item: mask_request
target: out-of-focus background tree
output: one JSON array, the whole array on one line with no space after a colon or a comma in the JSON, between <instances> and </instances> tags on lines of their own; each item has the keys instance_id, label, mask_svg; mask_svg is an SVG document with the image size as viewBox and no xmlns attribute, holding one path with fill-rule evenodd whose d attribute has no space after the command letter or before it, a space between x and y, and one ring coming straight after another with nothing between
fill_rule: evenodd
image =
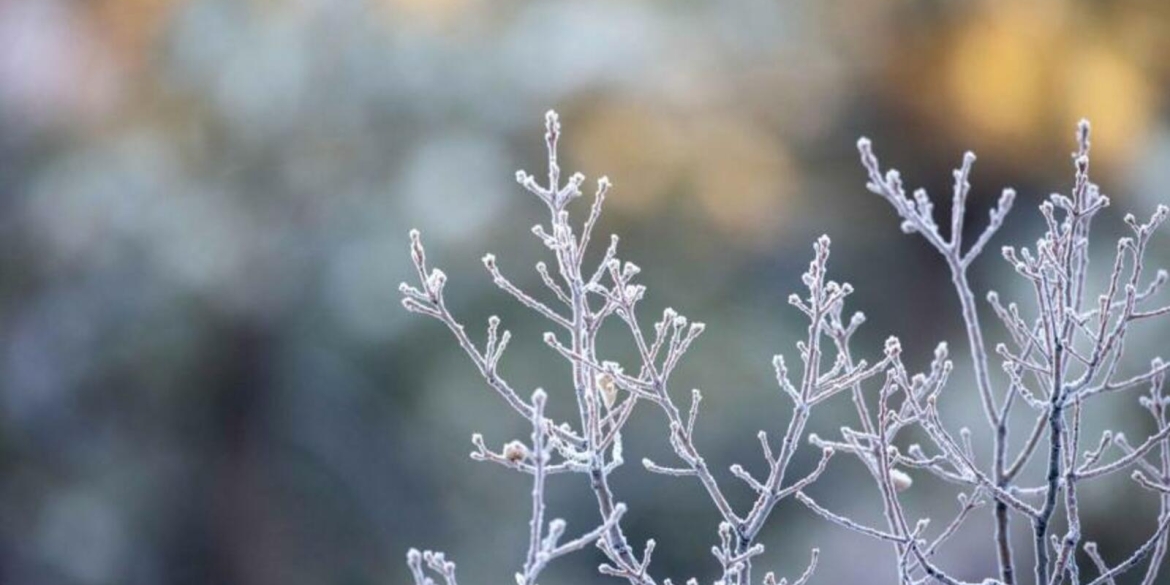
<instances>
[{"instance_id":1,"label":"out-of-focus background tree","mask_svg":"<svg viewBox=\"0 0 1170 585\"><path fill-rule=\"evenodd\" d=\"M780 428L788 414L768 364L777 350L793 356L801 319L785 302L822 231L834 237L833 274L858 288L853 306L871 316L860 344L871 358L886 335L900 335L913 364L922 365L940 339L965 346L944 265L919 239L902 237L891 210L865 191L854 145L859 134L871 135L883 160L946 202L952 168L967 147L978 152L972 205L980 218L1006 184L1018 188L1022 199L995 243L1030 243L1039 233L1034 203L1071 183L1072 132L1080 116L1094 121L1094 173L1120 209L1146 213L1170 194L1170 3L1140 1L818 1L160 0L6 0L0 3L0 582L18 584L381 584L406 582L402 553L410 545L444 548L471 583L507 581L523 549L527 502L525 478L467 460L473 430L497 444L528 432L483 384L439 325L400 310L396 284L411 277L405 235L410 226L424 230L434 260L451 274L452 308L472 325L497 312L518 337L504 366L519 388L546 387L555 409L565 407L565 368L538 340L545 326L492 287L477 259L490 249L521 283L539 282L529 268L542 251L527 229L541 219L540 207L512 183L514 169L542 170L541 114L554 106L564 115L566 167L616 182L602 230L624 233L624 257L643 265L652 307L672 306L711 325L677 378L708 393L699 433L713 467L759 466L755 430ZM666 480L628 464L614 478L633 538L658 537L658 575L710 578L716 518L694 482ZM818 583L885 583L895 575L887 547L825 524L794 503L783 506L767 531L764 563L791 575L815 543L825 551ZM1113 560L1147 537L1155 524L1153 499L1122 479L1085 488L1085 527ZM855 462L841 459L813 491L821 501L863 518L878 516L877 501ZM983 576L994 561L987 514L979 514L941 559L961 577ZM1133 396L1110 401L1090 417L1088 433L1109 425L1141 437L1149 429ZM557 477L551 511L583 529L596 519L580 482ZM661 417L645 408L630 428L627 459L664 453L667 441ZM963 351L944 410L982 431ZM992 252L976 266L976 287L1028 297ZM587 550L550 570L549 583L594 583L597 554ZM919 476L908 500L921 511L954 507L948 487ZM1166 328L1147 328L1131 350L1139 364L1170 342ZM830 433L850 411L844 404L815 422ZM1098 225L1110 237L1120 234L1120 211ZM1155 245L1154 259L1170 260L1169 238Z\"/></svg>"}]
</instances>

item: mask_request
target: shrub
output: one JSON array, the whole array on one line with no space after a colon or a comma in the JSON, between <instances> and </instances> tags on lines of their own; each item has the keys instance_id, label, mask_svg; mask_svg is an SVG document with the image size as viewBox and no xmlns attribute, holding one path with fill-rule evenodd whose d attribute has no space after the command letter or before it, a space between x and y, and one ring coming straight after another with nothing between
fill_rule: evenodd
<instances>
[{"instance_id":1,"label":"shrub","mask_svg":"<svg viewBox=\"0 0 1170 585\"><path fill-rule=\"evenodd\" d=\"M930 197L921 189L908 196L897 171L882 172L866 138L858 143L870 190L892 204L906 233L917 233L941 254L950 270L966 330L984 422L991 432L990 461L980 461L968 428L954 432L942 422L938 400L953 368L946 343L938 345L927 372L911 373L902 362L900 342L891 336L873 364L857 358L850 342L865 316L845 316L844 303L853 288L827 278L830 238L819 237L802 281L807 290L788 301L808 319L807 337L796 344L800 371L791 373L783 356L773 358L777 382L794 407L778 443L763 430L758 436L768 475L757 478L737 464L730 471L756 494L750 509L735 510L693 440L702 395L697 389L680 405L670 390L673 372L705 327L669 309L648 328L636 312L646 288L634 282L640 268L617 258L618 237L612 236L598 266L584 263L611 182L601 177L581 227L570 222L569 204L582 195L583 174L563 179L556 155L561 126L554 111L546 114L547 185L520 171L516 180L548 208L549 220L532 228L556 262L536 265L551 305L511 283L490 253L482 261L497 286L554 325L543 341L570 366L579 421L558 423L545 416L546 394L538 389L527 400L503 377L498 366L511 336L496 316L488 319L486 341L478 346L444 302L445 273L429 267L419 232L411 231L411 253L420 283L400 285L406 309L437 319L447 327L486 381L532 428L530 442L512 441L496 451L476 433L473 456L532 476L528 552L514 578L519 585L534 584L543 569L556 558L595 544L607 558L598 571L640 585L656 584L650 572L654 540L635 550L621 527L624 508L610 486L610 472L623 463L622 432L640 402L660 408L669 424L665 435L678 460L664 465L643 458L646 471L699 481L722 520L713 551L724 585L753 583L753 561L765 548L756 540L776 505L792 499L837 525L890 543L900 583L964 583L936 564L934 554L978 508L989 506L995 519L993 540L998 556L999 573L983 582L1013 584L1023 579L1009 535L1013 517L1031 525L1034 583L1115 584L1115 578L1149 560L1142 583L1153 584L1166 549L1170 514L1170 429L1162 387L1168 365L1155 357L1146 371L1122 374L1120 365L1130 324L1170 313L1170 307L1144 308L1168 279L1164 270L1149 279L1142 264L1151 236L1168 214L1161 205L1147 222L1124 218L1134 235L1119 240L1106 286L1092 304L1087 287L1091 220L1110 203L1089 178L1089 125L1078 126L1074 184L1070 196L1055 194L1039 206L1048 229L1032 248L1003 247L1003 256L1034 290L1033 315L989 292L986 299L1011 341L994 347L1005 376L993 381L978 308L967 270L993 238L1013 204L1014 191L1005 190L980 236L968 245L962 239L973 154L968 153L955 173L948 238L938 230ZM1078 483L1131 469L1133 481L1157 495L1161 506L1156 531L1127 558L1110 565L1080 531ZM885 526L872 527L827 509L803 492L839 453L855 457L868 469L881 499ZM1135 388L1149 389L1139 402L1155 419L1157 431L1137 445L1108 430L1089 450L1082 447L1082 412L1088 399ZM562 519L546 520L545 478L561 473L584 476L597 502L598 525L569 539ZM959 488L959 512L933 535L927 518L910 518L899 497L912 484L909 468L932 474ZM811 409L834 398L850 400L858 418L831 440L805 433ZM596 341L600 326L614 318L629 333L640 359L631 366L608 360ZM417 585L432 585L433 575L455 585L455 564L438 552L410 550L406 559ZM819 462L809 474L793 479L787 472L795 451L807 441L822 451ZM1029 409L1034 421L1021 445L1009 444L1009 415L1016 406ZM1025 482L1025 466L1040 453L1046 471L1036 484ZM812 549L810 562L793 583L807 583L817 566L818 550ZM1097 576L1081 576L1077 556L1082 550ZM912 429L929 443L906 445ZM786 583L769 572L762 577L765 584ZM1059 516L1066 530L1057 535L1053 523Z\"/></svg>"}]
</instances>

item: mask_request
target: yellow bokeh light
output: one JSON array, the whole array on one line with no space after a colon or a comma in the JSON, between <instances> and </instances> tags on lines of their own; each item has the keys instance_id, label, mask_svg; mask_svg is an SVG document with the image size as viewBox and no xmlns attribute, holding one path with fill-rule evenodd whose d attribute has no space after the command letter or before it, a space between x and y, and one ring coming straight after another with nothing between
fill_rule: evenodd
<instances>
[{"instance_id":1,"label":"yellow bokeh light","mask_svg":"<svg viewBox=\"0 0 1170 585\"><path fill-rule=\"evenodd\" d=\"M651 208L666 195L679 178L685 164L688 139L680 128L679 121L662 110L631 102L605 103L581 119L566 136L569 151L581 169L591 173L604 172L614 180L616 192L606 203L618 209L635 212Z\"/></svg>"},{"instance_id":2,"label":"yellow bokeh light","mask_svg":"<svg viewBox=\"0 0 1170 585\"><path fill-rule=\"evenodd\" d=\"M696 127L693 142L703 147L695 152L694 179L695 193L705 212L723 231L750 240L766 240L777 233L783 219L783 207L793 194L796 173L789 155L776 138L738 118L718 117L702 120Z\"/></svg>"},{"instance_id":3,"label":"yellow bokeh light","mask_svg":"<svg viewBox=\"0 0 1170 585\"><path fill-rule=\"evenodd\" d=\"M441 28L451 25L468 16L472 11L473 0L371 0L391 10L393 17L403 18L413 24L419 24L424 26Z\"/></svg>"},{"instance_id":4,"label":"yellow bokeh light","mask_svg":"<svg viewBox=\"0 0 1170 585\"><path fill-rule=\"evenodd\" d=\"M575 166L585 169L603 169L614 179L616 192L608 201L616 209L626 213L642 214L681 199L698 205L697 215L731 237L748 242L768 241L783 223L782 208L792 193L797 171L782 142L741 114L699 109L677 113L631 101L604 104L582 120L566 137Z\"/></svg>"},{"instance_id":5,"label":"yellow bokeh light","mask_svg":"<svg viewBox=\"0 0 1170 585\"><path fill-rule=\"evenodd\" d=\"M1049 72L1046 64L1048 52L1057 50L1052 19L1044 13L1000 6L986 17L973 20L970 25L960 31L950 54L950 63L946 70L946 87L959 125L966 126L992 140L1009 142L1034 140L1043 128Z\"/></svg>"},{"instance_id":6,"label":"yellow bokeh light","mask_svg":"<svg viewBox=\"0 0 1170 585\"><path fill-rule=\"evenodd\" d=\"M1062 126L1071 129L1077 120L1084 118L1091 120L1094 126L1093 141L1093 155L1109 165L1128 159L1143 142L1152 115L1153 103L1153 92L1140 68L1120 53L1101 45L1079 45L1066 61L1062 92L1064 103Z\"/></svg>"}]
</instances>

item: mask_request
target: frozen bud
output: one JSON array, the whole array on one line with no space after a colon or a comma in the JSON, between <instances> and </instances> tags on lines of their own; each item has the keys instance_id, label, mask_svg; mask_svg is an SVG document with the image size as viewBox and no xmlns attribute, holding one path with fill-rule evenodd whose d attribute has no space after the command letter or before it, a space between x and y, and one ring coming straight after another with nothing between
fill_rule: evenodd
<instances>
[{"instance_id":1,"label":"frozen bud","mask_svg":"<svg viewBox=\"0 0 1170 585\"><path fill-rule=\"evenodd\" d=\"M421 266L425 263L425 252L422 246L421 239L421 233L416 229L411 229L409 233L409 237L411 241L411 245L412 259L416 265Z\"/></svg>"},{"instance_id":2,"label":"frozen bud","mask_svg":"<svg viewBox=\"0 0 1170 585\"><path fill-rule=\"evenodd\" d=\"M890 479L895 489L899 492L905 491L911 487L913 482L912 478L906 473L899 469L890 469Z\"/></svg>"},{"instance_id":3,"label":"frozen bud","mask_svg":"<svg viewBox=\"0 0 1170 585\"><path fill-rule=\"evenodd\" d=\"M948 354L948 346L947 342L940 342L936 347L934 354L935 355L935 359L940 361L945 359Z\"/></svg>"},{"instance_id":4,"label":"frozen bud","mask_svg":"<svg viewBox=\"0 0 1170 585\"><path fill-rule=\"evenodd\" d=\"M889 356L895 356L901 354L901 346L898 338L891 336L885 341L885 353Z\"/></svg>"},{"instance_id":5,"label":"frozen bud","mask_svg":"<svg viewBox=\"0 0 1170 585\"><path fill-rule=\"evenodd\" d=\"M446 282L447 278L445 274L442 270L436 268L432 270L432 272L428 280L428 287L436 291L442 290Z\"/></svg>"},{"instance_id":6,"label":"frozen bud","mask_svg":"<svg viewBox=\"0 0 1170 585\"><path fill-rule=\"evenodd\" d=\"M865 313L859 311L853 314L850 320L850 327L857 327L864 323L866 319Z\"/></svg>"},{"instance_id":7,"label":"frozen bud","mask_svg":"<svg viewBox=\"0 0 1170 585\"><path fill-rule=\"evenodd\" d=\"M485 267L489 270L495 270L496 264L496 259L494 254L486 254L482 257L482 261Z\"/></svg>"},{"instance_id":8,"label":"frozen bud","mask_svg":"<svg viewBox=\"0 0 1170 585\"><path fill-rule=\"evenodd\" d=\"M1067 210L1073 210L1076 208L1076 204L1068 197L1054 192L1051 196L1051 200L1055 205Z\"/></svg>"},{"instance_id":9,"label":"frozen bud","mask_svg":"<svg viewBox=\"0 0 1170 585\"><path fill-rule=\"evenodd\" d=\"M1010 206L1014 201L1016 195L1016 191L1011 188L1006 188L1002 191L999 203L1000 207L1006 208Z\"/></svg>"},{"instance_id":10,"label":"frozen bud","mask_svg":"<svg viewBox=\"0 0 1170 585\"><path fill-rule=\"evenodd\" d=\"M503 457L510 462L515 463L521 462L528 457L528 449L524 444L519 441L512 441L504 445L503 450Z\"/></svg>"},{"instance_id":11,"label":"frozen bud","mask_svg":"<svg viewBox=\"0 0 1170 585\"><path fill-rule=\"evenodd\" d=\"M607 408L611 408L615 403L617 396L617 388L613 376L608 373L600 373L595 378L595 384L598 392Z\"/></svg>"}]
</instances>

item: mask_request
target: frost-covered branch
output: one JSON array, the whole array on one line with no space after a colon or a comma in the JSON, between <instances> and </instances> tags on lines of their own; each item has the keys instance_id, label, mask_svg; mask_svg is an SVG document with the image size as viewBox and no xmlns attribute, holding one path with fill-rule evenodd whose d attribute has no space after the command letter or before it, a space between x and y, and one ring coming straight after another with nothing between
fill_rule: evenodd
<instances>
[{"instance_id":1,"label":"frost-covered branch","mask_svg":"<svg viewBox=\"0 0 1170 585\"><path fill-rule=\"evenodd\" d=\"M585 176L577 173L562 183L557 151L561 130L558 116L550 111L545 118L545 138L548 151L548 183L543 185L526 172L517 172L517 181L544 203L549 213L549 225L536 225L532 231L556 259L554 270L542 262L535 266L542 283L566 309L556 310L503 275L493 254L484 255L483 262L495 284L523 305L569 333L570 343L564 350L572 356L570 378L579 417L578 426L556 423L543 416L546 394L538 391L530 402L523 401L499 373L499 364L510 337L509 333L498 334L499 319L491 317L484 349L479 349L447 308L443 294L447 276L437 269L429 269L419 232L411 231L411 251L421 288L404 283L400 288L406 309L435 318L446 325L489 385L533 426L532 447L516 441L508 442L500 452L488 448L481 434L473 435L473 459L497 463L534 476L529 551L517 579L521 585L534 583L537 575L554 558L579 549L596 540L616 572L635 585L651 585L655 581L646 573L648 562L636 558L619 523L625 507L617 503L608 482L609 473L623 462L621 428L629 421L637 401L647 393L625 386L626 394L619 395L622 383L598 370L596 335L601 320L613 313L610 305L595 307L590 290L593 278L583 276L585 251L610 184L607 178L599 180L593 206L579 236L575 234L566 206L580 195ZM597 502L600 526L583 537L558 545L564 522L544 523L544 478L553 473L584 474ZM603 264L612 263L616 237ZM560 460L551 460L554 452Z\"/></svg>"},{"instance_id":2,"label":"frost-covered branch","mask_svg":"<svg viewBox=\"0 0 1170 585\"><path fill-rule=\"evenodd\" d=\"M907 233L918 233L948 265L968 343L975 388L991 445L978 446L978 433L948 425L941 411L954 366L946 343L940 343L924 372L907 371L900 341L890 337L880 355L861 360L851 344L865 317L859 312L845 319L845 303L854 287L828 279L829 237L819 237L803 279L804 291L788 300L808 321L794 357L774 356L778 394L792 407L782 428L760 430L757 435L766 471L753 474L740 462L730 466L734 484L723 486L696 443L704 395L698 388L678 399L671 387L679 366L707 327L667 308L659 318L643 321L638 314L648 290L637 280L642 268L619 257L617 236L611 236L603 252L589 254L611 184L601 178L582 221L572 221L571 203L582 196L583 174L562 179L557 150L562 130L556 113L546 115L547 182L521 170L515 178L547 208L547 220L531 230L553 259L535 266L542 288L535 292L507 277L491 253L482 258L493 284L552 325L542 336L549 353L565 363L564 395L522 398L501 373L501 361L511 337L495 316L488 319L484 343L475 342L445 303L446 274L428 265L420 233L412 230L410 249L418 283L400 285L403 307L443 323L485 381L532 428L530 441L512 440L491 448L482 435L474 434L472 457L532 476L528 550L515 575L518 585L532 585L552 560L595 544L605 558L598 571L636 585L657 585L651 574L654 539L636 552L621 525L626 506L617 502L609 477L625 461L622 433L645 402L661 413L672 461L641 460L645 471L699 483L720 518L711 552L720 572L718 585L748 585L765 546L758 539L778 504L791 498L834 525L890 544L899 585L967 585L935 560L939 552L983 505L993 509L997 571L980 583L1013 585L1021 581L1010 537L1012 516L1031 526L1033 582L1042 585L1115 585L1117 577L1146 563L1142 585L1153 585L1170 546L1170 422L1163 387L1170 365L1159 356L1144 356L1150 367L1126 373L1130 325L1170 315L1170 306L1152 303L1170 276L1144 268L1154 234L1170 215L1161 205L1145 220L1125 216L1130 234L1116 243L1100 292L1089 292L1090 234L1093 220L1111 202L1089 178L1089 126L1078 125L1072 192L1051 195L1038 207L1046 229L1033 247L1003 246L1002 255L1025 285L1024 301L1004 301L992 290L985 295L1005 340L988 349L968 270L1003 227L1016 193L1006 188L974 241L964 242L974 154L967 153L954 173L949 218L940 229L929 194L919 188L908 195L897 170L882 170L868 139L858 143L870 190L892 205ZM1123 472L1160 501L1158 521L1150 538L1112 568L1092 542L1086 542L1080 519L1079 483ZM882 521L858 521L806 493L834 461L857 461L870 474ZM1121 432L1107 431L1089 449L1082 445L1082 421L1099 396L1147 387L1138 402L1153 418L1157 428L1132 446ZM546 521L547 478L559 474L582 477L598 507L595 526L565 542L563 520ZM915 477L928 474L957 489L959 506L948 521L935 524L902 501L916 490ZM441 553L410 550L407 563L417 585L455 585L455 565ZM827 439L805 432L815 407L846 394L854 407L838 438ZM616 324L634 347L632 363L619 363L597 339L604 322ZM814 467L796 478L788 471L805 441L820 451ZM576 420L556 423L545 415L546 402L570 398L576 409ZM1009 442L1009 423L1018 404L1031 422L1021 439ZM810 562L794 583L803 585L813 577L820 553L813 548ZM727 490L746 489L752 494L751 506L740 510ZM788 584L767 572L765 585ZM993 375L990 358L998 356L1002 367Z\"/></svg>"},{"instance_id":3,"label":"frost-covered branch","mask_svg":"<svg viewBox=\"0 0 1170 585\"><path fill-rule=\"evenodd\" d=\"M1078 126L1074 184L1070 195L1054 194L1038 207L1048 229L1033 248L1005 246L1002 255L1031 288L1036 315L1028 319L1014 302L1004 305L994 291L986 296L1015 348L1000 343L994 350L1003 360L1006 388L996 393L990 374L987 351L966 271L1002 224L1015 194L1005 189L983 233L971 248L963 252L962 235L973 155L968 153L956 171L949 238L940 233L929 196L921 189L908 198L897 170L882 173L868 139L859 141L862 163L869 176L867 187L893 205L907 233L919 233L942 255L950 268L968 335L976 383L993 439L990 472L981 471L965 428L959 441L946 429L939 414L937 392L922 402L914 389L927 381L898 379L911 414L893 417L902 425L913 423L924 431L940 453L928 458L916 445L909 458L896 459L987 495L995 501L996 545L999 561L999 582L1014 584L1017 578L1009 534L1010 512L1023 516L1032 526L1035 582L1051 585L1080 580L1075 556L1082 540L1077 483L1135 466L1134 481L1159 495L1161 503L1160 526L1166 523L1170 485L1165 469L1146 460L1156 447L1166 459L1170 430L1163 418L1164 402L1158 390L1140 401L1158 420L1158 431L1134 448L1119 433L1107 432L1096 448L1085 452L1079 464L1082 416L1094 396L1147 384L1160 389L1168 367L1156 356L1147 371L1122 378L1118 375L1131 323L1170 314L1164 307L1141 308L1168 279L1164 270L1146 283L1144 257L1154 233L1170 214L1162 205L1144 222L1129 214L1124 219L1133 234L1118 243L1106 284L1094 305L1088 306L1089 237L1093 218L1111 202L1089 178L1089 125L1084 121ZM1124 563L1109 570L1094 547L1084 549L1103 574L1091 583L1112 582L1114 576L1153 555L1144 583L1153 583L1167 546L1163 527ZM886 439L880 420L846 436L878 478L893 471L872 446ZM1034 425L1009 465L1007 417L1014 402L1022 402L1038 413ZM1035 453L1045 453L1046 469L1041 487L1025 487L1019 480ZM905 523L890 513L892 535L905 538ZM1049 534L1058 514L1063 516L1066 532L1060 539ZM1109 463L1101 463L1109 446L1119 447L1123 454ZM918 567L931 578L946 583L949 578L920 563ZM883 489L888 511L896 509L889 489ZM1039 506L1024 502L1024 497L1040 496ZM907 543L900 541L899 558L906 558ZM915 582L915 576L903 573L902 582ZM970 511L965 505L960 519Z\"/></svg>"},{"instance_id":4,"label":"frost-covered branch","mask_svg":"<svg viewBox=\"0 0 1170 585\"><path fill-rule=\"evenodd\" d=\"M765 550L756 540L778 503L812 484L823 473L834 451L823 447L817 467L795 480L786 473L801 443L813 407L883 372L897 356L889 351L872 365L854 358L835 342L837 320L853 287L826 279L830 240L823 236L814 244L814 256L803 279L808 296L793 296L789 301L809 318L806 338L797 344L801 366L798 382L790 379L783 357L777 356L774 363L780 388L793 404L790 418L774 451L765 430L758 433L768 471L766 477L755 479L736 463L732 472L756 494L751 509L736 512L695 442L703 393L693 389L688 404L677 404L670 388L676 368L706 328L668 308L650 328L644 328L637 314L647 289L635 280L642 269L618 257L618 238L612 235L598 265L586 270L585 261L611 183L601 179L585 220L579 229L570 221L569 203L581 196L582 175L575 174L562 184L557 152L561 124L552 111L546 117L546 143L548 150L548 184L543 184L527 172L517 172L517 181L547 207L550 221L531 230L556 260L535 266L550 302L505 276L494 254L482 258L493 282L521 304L556 326L542 337L551 350L568 365L579 421L559 424L544 417L545 393L539 392L529 401L522 400L500 373L500 361L511 335L499 332L499 318L489 318L486 343L478 347L447 307L443 293L448 278L441 271L428 267L419 232L411 232L411 251L420 284L400 286L405 308L443 322L488 383L533 427L532 444L511 441L493 450L479 433L473 436L473 459L492 462L533 476L529 551L516 580L523 585L531 584L550 559L580 547L556 546L556 539L563 527L555 521L545 524L545 478L554 474L584 474L598 504L601 525L583 539L594 538L607 559L599 571L641 585L656 583L649 573L651 542L639 558L629 545L620 524L621 510L609 485L609 473L623 462L622 428L631 420L639 401L657 405L666 418L666 438L678 461L665 466L646 459L643 466L651 473L698 479L721 518L715 556L721 568L723 585L746 585L752 581L752 560ZM628 368L606 358L596 339L603 322L613 318L622 323L633 341L639 360ZM816 553L797 583L807 582L816 566ZM848 328L850 336L861 322L860 315ZM830 362L825 349L837 350Z\"/></svg>"}]
</instances>

